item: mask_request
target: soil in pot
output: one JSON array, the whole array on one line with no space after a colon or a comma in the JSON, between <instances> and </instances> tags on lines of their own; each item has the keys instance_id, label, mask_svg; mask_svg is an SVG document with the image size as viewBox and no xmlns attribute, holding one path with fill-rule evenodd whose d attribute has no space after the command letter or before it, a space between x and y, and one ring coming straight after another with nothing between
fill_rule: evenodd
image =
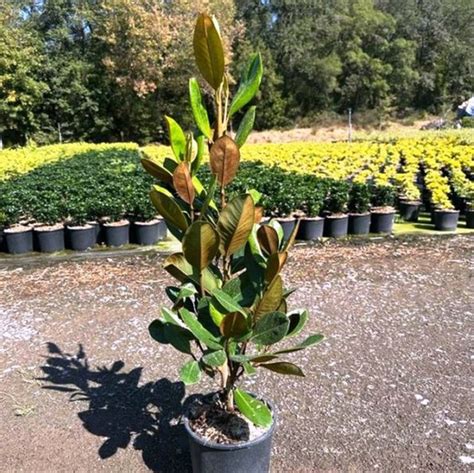
<instances>
[{"instance_id":1,"label":"soil in pot","mask_svg":"<svg viewBox=\"0 0 474 473\"><path fill-rule=\"evenodd\" d=\"M400 216L402 220L410 222L417 222L419 217L420 209L422 204L418 201L400 201L399 206Z\"/></svg>"},{"instance_id":2,"label":"soil in pot","mask_svg":"<svg viewBox=\"0 0 474 473\"><path fill-rule=\"evenodd\" d=\"M324 237L330 237L337 238L346 236L348 232L348 214L331 214L326 216L324 222Z\"/></svg>"},{"instance_id":3,"label":"soil in pot","mask_svg":"<svg viewBox=\"0 0 474 473\"><path fill-rule=\"evenodd\" d=\"M445 210L435 210L433 213L433 217L435 229L441 231L454 231L456 230L459 218L459 210L451 210L447 209Z\"/></svg>"},{"instance_id":4,"label":"soil in pot","mask_svg":"<svg viewBox=\"0 0 474 473\"><path fill-rule=\"evenodd\" d=\"M130 225L128 220L123 220L116 222L108 222L103 224L104 235L104 239L106 246L117 247L125 245L129 243L129 229Z\"/></svg>"},{"instance_id":5,"label":"soil in pot","mask_svg":"<svg viewBox=\"0 0 474 473\"><path fill-rule=\"evenodd\" d=\"M141 245L152 245L161 239L160 236L160 226L162 221L156 219L151 221L143 222L133 222L130 227L130 242Z\"/></svg>"},{"instance_id":6,"label":"soil in pot","mask_svg":"<svg viewBox=\"0 0 474 473\"><path fill-rule=\"evenodd\" d=\"M56 225L47 226L45 225L34 228L34 244L38 251L48 253L52 253L62 251L65 249L64 227L61 223Z\"/></svg>"},{"instance_id":7,"label":"soil in pot","mask_svg":"<svg viewBox=\"0 0 474 473\"><path fill-rule=\"evenodd\" d=\"M354 213L349 214L348 225L348 233L352 235L365 235L369 233L371 220L371 216L369 212L365 213L358 214Z\"/></svg>"},{"instance_id":8,"label":"soil in pot","mask_svg":"<svg viewBox=\"0 0 474 473\"><path fill-rule=\"evenodd\" d=\"M20 226L16 226L4 230L4 234L5 246L8 253L13 254L21 254L31 252L33 251L33 229L30 227Z\"/></svg>"},{"instance_id":9,"label":"soil in pot","mask_svg":"<svg viewBox=\"0 0 474 473\"><path fill-rule=\"evenodd\" d=\"M371 209L371 220L370 233L392 233L396 210L392 207L379 207Z\"/></svg>"},{"instance_id":10,"label":"soil in pot","mask_svg":"<svg viewBox=\"0 0 474 473\"><path fill-rule=\"evenodd\" d=\"M284 239L285 241L289 239L294 228L296 224L296 219L292 217L287 217L289 218L278 218L276 219L282 227L284 234Z\"/></svg>"},{"instance_id":11,"label":"soil in pot","mask_svg":"<svg viewBox=\"0 0 474 473\"><path fill-rule=\"evenodd\" d=\"M192 463L194 473L214 473L218 472L235 473L268 473L270 466L271 446L272 438L276 423L274 410L272 409L274 419L269 429L261 429L254 426L237 411L230 413L226 412L216 399L216 395L203 397L192 405L184 419L184 424L189 438Z\"/></svg>"},{"instance_id":12,"label":"soil in pot","mask_svg":"<svg viewBox=\"0 0 474 473\"><path fill-rule=\"evenodd\" d=\"M466 227L471 229L474 228L474 209L470 209L466 210L465 218L466 220Z\"/></svg>"},{"instance_id":13,"label":"soil in pot","mask_svg":"<svg viewBox=\"0 0 474 473\"><path fill-rule=\"evenodd\" d=\"M96 229L91 225L87 224L82 226L67 226L66 233L66 244L67 248L76 251L84 251L94 246L96 242Z\"/></svg>"},{"instance_id":14,"label":"soil in pot","mask_svg":"<svg viewBox=\"0 0 474 473\"><path fill-rule=\"evenodd\" d=\"M323 236L324 224L324 219L321 217L301 217L296 239L301 240L305 240L307 241L319 239Z\"/></svg>"}]
</instances>

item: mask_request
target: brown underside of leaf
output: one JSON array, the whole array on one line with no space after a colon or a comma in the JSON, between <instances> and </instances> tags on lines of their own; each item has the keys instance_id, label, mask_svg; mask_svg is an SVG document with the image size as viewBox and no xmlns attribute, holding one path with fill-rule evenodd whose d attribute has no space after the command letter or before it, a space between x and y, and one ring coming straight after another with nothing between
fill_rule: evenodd
<instances>
[{"instance_id":1,"label":"brown underside of leaf","mask_svg":"<svg viewBox=\"0 0 474 473\"><path fill-rule=\"evenodd\" d=\"M240 161L240 152L236 143L228 136L224 135L215 141L210 150L210 164L212 172L217 176L218 183L222 186L229 184L234 178L238 169Z\"/></svg>"},{"instance_id":2,"label":"brown underside of leaf","mask_svg":"<svg viewBox=\"0 0 474 473\"><path fill-rule=\"evenodd\" d=\"M173 184L176 191L181 198L183 200L190 205L191 205L194 200L195 196L195 192L194 187L192 183L192 179L187 162L181 162L176 168L173 174Z\"/></svg>"}]
</instances>

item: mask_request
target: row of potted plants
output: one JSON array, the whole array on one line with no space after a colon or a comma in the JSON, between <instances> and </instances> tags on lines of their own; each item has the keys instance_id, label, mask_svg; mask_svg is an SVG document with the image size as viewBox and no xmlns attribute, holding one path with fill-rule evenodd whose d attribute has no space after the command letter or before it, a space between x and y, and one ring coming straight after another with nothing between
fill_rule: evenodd
<instances>
[{"instance_id":1,"label":"row of potted plants","mask_svg":"<svg viewBox=\"0 0 474 473\"><path fill-rule=\"evenodd\" d=\"M54 225L32 224L25 222L6 229L0 228L0 250L12 254L22 254L37 251L48 253L59 252L68 249L76 251L84 251L98 245L104 245L108 247L119 247L130 243L141 245L152 245L165 238L167 233L166 225L163 219L158 216L153 219L144 222L138 221L130 221L125 219L113 221L90 221L80 225L59 223Z\"/></svg>"}]
</instances>

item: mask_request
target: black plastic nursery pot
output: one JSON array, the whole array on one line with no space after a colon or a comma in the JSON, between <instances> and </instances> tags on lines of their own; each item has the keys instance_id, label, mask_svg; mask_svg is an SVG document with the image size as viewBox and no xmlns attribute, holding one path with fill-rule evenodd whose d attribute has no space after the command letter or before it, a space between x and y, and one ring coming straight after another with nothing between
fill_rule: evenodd
<instances>
[{"instance_id":1,"label":"black plastic nursery pot","mask_svg":"<svg viewBox=\"0 0 474 473\"><path fill-rule=\"evenodd\" d=\"M130 242L141 245L153 245L158 241L163 238L161 229L163 221L162 221L156 219L151 221L145 222L133 222L130 227Z\"/></svg>"},{"instance_id":2,"label":"black plastic nursery pot","mask_svg":"<svg viewBox=\"0 0 474 473\"><path fill-rule=\"evenodd\" d=\"M348 227L348 233L352 235L365 235L369 233L371 220L371 216L369 212L361 214L357 214L355 213L349 214Z\"/></svg>"},{"instance_id":3,"label":"black plastic nursery pot","mask_svg":"<svg viewBox=\"0 0 474 473\"><path fill-rule=\"evenodd\" d=\"M5 246L4 229L3 227L0 227L0 252L5 252L6 250Z\"/></svg>"},{"instance_id":4,"label":"black plastic nursery pot","mask_svg":"<svg viewBox=\"0 0 474 473\"><path fill-rule=\"evenodd\" d=\"M5 229L4 232L4 240L5 247L7 252L11 254L19 254L28 253L33 251L33 229L29 227L15 227L17 228Z\"/></svg>"},{"instance_id":5,"label":"black plastic nursery pot","mask_svg":"<svg viewBox=\"0 0 474 473\"><path fill-rule=\"evenodd\" d=\"M422 203L418 201L401 201L399 205L400 216L402 220L410 222L418 222L419 214Z\"/></svg>"},{"instance_id":6,"label":"black plastic nursery pot","mask_svg":"<svg viewBox=\"0 0 474 473\"><path fill-rule=\"evenodd\" d=\"M46 226L36 227L34 230L34 245L37 250L41 252L48 253L52 253L62 251L65 249L65 241L64 228L61 224L61 226Z\"/></svg>"},{"instance_id":7,"label":"black plastic nursery pot","mask_svg":"<svg viewBox=\"0 0 474 473\"><path fill-rule=\"evenodd\" d=\"M296 238L299 240L305 240L307 241L319 239L323 236L324 224L324 218L320 217L307 217L300 219L300 222Z\"/></svg>"},{"instance_id":8,"label":"black plastic nursery pot","mask_svg":"<svg viewBox=\"0 0 474 473\"><path fill-rule=\"evenodd\" d=\"M96 244L96 228L91 225L87 224L83 226L68 226L66 230L66 244L67 248L76 251L84 251L92 247Z\"/></svg>"},{"instance_id":9,"label":"black plastic nursery pot","mask_svg":"<svg viewBox=\"0 0 474 473\"><path fill-rule=\"evenodd\" d=\"M391 211L381 211L373 210L371 213L371 220L370 233L385 233L389 234L392 233L395 217L395 210Z\"/></svg>"},{"instance_id":10,"label":"black plastic nursery pot","mask_svg":"<svg viewBox=\"0 0 474 473\"><path fill-rule=\"evenodd\" d=\"M101 245L104 241L104 232L105 234L103 227L99 222L95 221L87 221L86 224L92 226L94 230L95 238L95 243Z\"/></svg>"},{"instance_id":11,"label":"black plastic nursery pot","mask_svg":"<svg viewBox=\"0 0 474 473\"><path fill-rule=\"evenodd\" d=\"M126 220L118 222L109 222L103 224L104 237L104 241L107 246L113 247L117 247L125 245L129 243L129 231L130 223Z\"/></svg>"},{"instance_id":12,"label":"black plastic nursery pot","mask_svg":"<svg viewBox=\"0 0 474 473\"><path fill-rule=\"evenodd\" d=\"M184 425L189 439L191 459L192 461L193 473L268 473L270 469L271 451L272 440L277 421L275 411L271 403L267 402L273 414L273 422L269 429L259 437L250 441L233 444L219 444L205 439L192 430L188 416L184 415Z\"/></svg>"},{"instance_id":13,"label":"black plastic nursery pot","mask_svg":"<svg viewBox=\"0 0 474 473\"><path fill-rule=\"evenodd\" d=\"M348 215L330 215L325 217L324 222L324 237L330 237L337 238L346 236L348 232Z\"/></svg>"},{"instance_id":14,"label":"black plastic nursery pot","mask_svg":"<svg viewBox=\"0 0 474 473\"><path fill-rule=\"evenodd\" d=\"M471 229L474 228L474 209L470 210L466 210L465 218L466 220L466 227ZM1 235L0 238L1 240Z\"/></svg>"},{"instance_id":15,"label":"black plastic nursery pot","mask_svg":"<svg viewBox=\"0 0 474 473\"><path fill-rule=\"evenodd\" d=\"M284 233L284 239L285 241L289 239L294 228L296 224L296 219L294 218L277 218L276 220L278 221L282 228Z\"/></svg>"},{"instance_id":16,"label":"black plastic nursery pot","mask_svg":"<svg viewBox=\"0 0 474 473\"><path fill-rule=\"evenodd\" d=\"M441 231L455 231L457 227L459 218L459 210L435 210L433 213L433 217L435 229Z\"/></svg>"}]
</instances>

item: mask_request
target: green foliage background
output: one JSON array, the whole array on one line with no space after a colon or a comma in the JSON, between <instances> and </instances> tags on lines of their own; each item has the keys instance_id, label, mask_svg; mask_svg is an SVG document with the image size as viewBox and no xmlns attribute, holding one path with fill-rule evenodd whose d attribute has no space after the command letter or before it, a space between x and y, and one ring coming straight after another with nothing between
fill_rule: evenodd
<instances>
[{"instance_id":1,"label":"green foliage background","mask_svg":"<svg viewBox=\"0 0 474 473\"><path fill-rule=\"evenodd\" d=\"M313 120L320 113L342 113L350 106L356 113L370 111L376 117L422 110L438 113L450 109L474 93L474 38L471 32L474 16L473 0L322 0L318 1L226 0L210 2L209 7L222 23L232 74L237 82L249 54L257 49L261 52L265 70L256 119L256 129L288 126L301 119ZM193 68L192 49L179 32L191 26L196 10L203 9L204 2L182 0L159 2L118 0L112 4L90 0L48 0L37 2L18 0L0 0L0 133L5 145L25 144L29 139L41 144L63 141L135 141L141 144L165 140L164 114L172 115L185 126L191 123L184 79ZM242 116L237 115L234 120L234 130ZM166 30L166 24L179 27Z\"/></svg>"}]
</instances>

